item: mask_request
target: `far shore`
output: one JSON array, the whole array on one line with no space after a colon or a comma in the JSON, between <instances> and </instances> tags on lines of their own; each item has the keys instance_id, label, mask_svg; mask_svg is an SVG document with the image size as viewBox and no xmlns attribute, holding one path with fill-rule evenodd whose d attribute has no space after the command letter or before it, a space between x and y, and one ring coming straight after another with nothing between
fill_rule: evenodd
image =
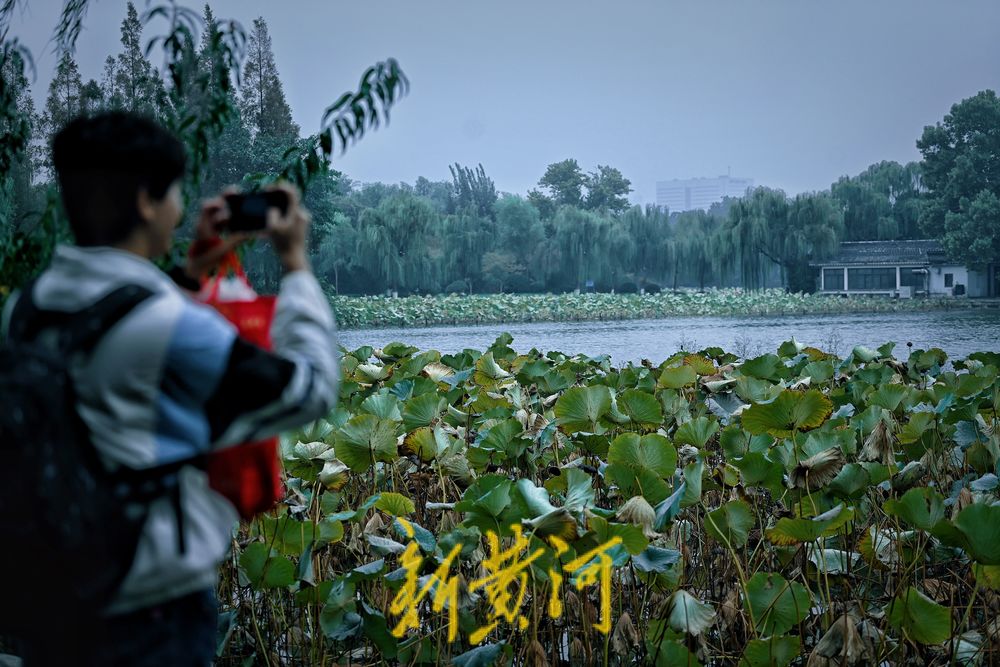
<instances>
[{"instance_id":1,"label":"far shore","mask_svg":"<svg viewBox=\"0 0 1000 667\"><path fill-rule=\"evenodd\" d=\"M769 317L859 313L918 312L986 307L1000 308L1000 300L970 299L966 297L903 299L863 296L846 298L819 294L795 294L776 289L752 291L724 287L701 292L692 290L665 291L655 294L614 294L608 293L428 295L396 297L376 296L330 296L341 329L408 328L459 325L553 322L615 321L680 317Z\"/></svg>"}]
</instances>

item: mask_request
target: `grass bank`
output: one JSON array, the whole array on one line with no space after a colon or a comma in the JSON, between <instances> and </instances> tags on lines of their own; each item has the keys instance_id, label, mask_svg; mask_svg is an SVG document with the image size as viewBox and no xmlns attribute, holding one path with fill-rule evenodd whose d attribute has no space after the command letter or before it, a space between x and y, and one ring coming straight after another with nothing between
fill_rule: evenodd
<instances>
[{"instance_id":1,"label":"grass bank","mask_svg":"<svg viewBox=\"0 0 1000 667\"><path fill-rule=\"evenodd\" d=\"M882 297L856 297L848 299L812 294L791 294L777 288L753 292L737 289L717 289L704 292L683 291L644 295L599 293L581 294L508 294L415 296L396 298L380 296L350 297L340 296L330 297L341 328L400 327L469 324L646 319L687 316L754 316L868 312L909 312L954 307L954 301L943 299L892 300Z\"/></svg>"}]
</instances>

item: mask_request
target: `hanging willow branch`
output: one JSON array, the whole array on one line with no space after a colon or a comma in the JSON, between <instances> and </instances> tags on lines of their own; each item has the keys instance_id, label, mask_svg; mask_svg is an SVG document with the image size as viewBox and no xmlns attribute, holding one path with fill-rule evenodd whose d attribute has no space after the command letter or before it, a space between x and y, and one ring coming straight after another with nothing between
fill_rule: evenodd
<instances>
[{"instance_id":1,"label":"hanging willow branch","mask_svg":"<svg viewBox=\"0 0 1000 667\"><path fill-rule=\"evenodd\" d=\"M381 122L388 124L391 106L409 90L409 82L395 59L390 58L367 69L362 76L356 92L346 92L324 112L321 123L321 131L285 152L284 156L285 166L278 177L293 183L304 191L313 178L327 169L338 144L342 155L350 145L362 138L366 130L378 128Z\"/></svg>"},{"instance_id":2,"label":"hanging willow branch","mask_svg":"<svg viewBox=\"0 0 1000 667\"><path fill-rule=\"evenodd\" d=\"M185 184L185 194L189 200L196 197L210 159L210 145L236 117L231 91L231 75L238 83L245 53L246 33L237 21L217 21L211 26L205 26L202 18L195 11L172 2L149 9L142 19L145 24L158 17L166 19L169 25L167 34L151 39L146 49L147 57L159 45L164 51L168 78L170 103L165 123L187 146L191 165L188 179ZM199 63L198 36L204 30L205 34L203 55L207 56L210 66L205 68Z\"/></svg>"}]
</instances>

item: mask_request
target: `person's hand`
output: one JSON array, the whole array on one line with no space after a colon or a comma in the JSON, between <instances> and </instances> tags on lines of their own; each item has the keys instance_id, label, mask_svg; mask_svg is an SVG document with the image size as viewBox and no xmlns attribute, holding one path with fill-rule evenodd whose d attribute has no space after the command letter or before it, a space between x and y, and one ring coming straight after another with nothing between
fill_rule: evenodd
<instances>
[{"instance_id":1,"label":"person's hand","mask_svg":"<svg viewBox=\"0 0 1000 667\"><path fill-rule=\"evenodd\" d=\"M308 269L306 244L311 217L309 213L300 203L298 191L290 185L282 183L269 188L283 191L288 195L289 205L284 216L277 208L269 208L267 215L267 229L276 253L286 272Z\"/></svg>"},{"instance_id":2,"label":"person's hand","mask_svg":"<svg viewBox=\"0 0 1000 667\"><path fill-rule=\"evenodd\" d=\"M220 195L203 203L195 229L195 240L185 266L185 272L190 278L199 279L214 270L225 256L240 245L253 237L253 233L239 233L223 235L229 215L224 197ZM229 188L223 194L236 190Z\"/></svg>"}]
</instances>

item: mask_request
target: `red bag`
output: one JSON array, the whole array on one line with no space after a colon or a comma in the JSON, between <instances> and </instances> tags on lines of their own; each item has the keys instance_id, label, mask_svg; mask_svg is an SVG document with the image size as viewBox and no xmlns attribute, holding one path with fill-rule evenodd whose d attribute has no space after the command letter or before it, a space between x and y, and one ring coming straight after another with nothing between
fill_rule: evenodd
<instances>
[{"instance_id":1,"label":"red bag","mask_svg":"<svg viewBox=\"0 0 1000 667\"><path fill-rule=\"evenodd\" d=\"M259 513L269 510L284 497L284 493L279 456L279 439L274 437L263 441L230 446L210 453L207 460L207 469L210 486L233 503L242 518L249 520ZM203 301L217 310L236 327L241 338L265 349L271 349L270 327L276 306L276 296L258 296L253 290L236 255L230 252L223 260L215 277L207 281L201 292ZM238 298L219 293L224 280L235 283ZM231 268L235 278L225 278Z\"/></svg>"}]
</instances>

